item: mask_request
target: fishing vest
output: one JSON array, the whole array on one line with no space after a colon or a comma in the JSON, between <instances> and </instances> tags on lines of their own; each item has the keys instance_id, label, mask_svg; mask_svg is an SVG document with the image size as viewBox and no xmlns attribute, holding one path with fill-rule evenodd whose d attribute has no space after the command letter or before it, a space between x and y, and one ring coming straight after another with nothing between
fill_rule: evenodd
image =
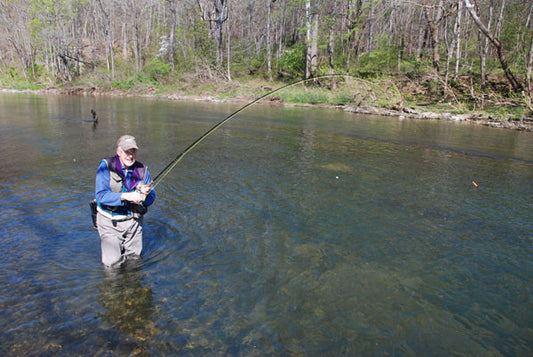
<instances>
[{"instance_id":1,"label":"fishing vest","mask_svg":"<svg viewBox=\"0 0 533 357\"><path fill-rule=\"evenodd\" d=\"M122 169L122 165L117 154L116 156L110 157L104 159L108 168L110 176L110 187L112 192L120 193L125 192L133 192L138 184L143 182L147 171L146 166L137 161L130 168L126 173L131 170L128 182L126 182L126 178ZM147 208L141 205L128 202L123 206L108 206L103 204L99 204L100 207L106 211L112 216L117 215L138 217L146 213Z\"/></svg>"},{"instance_id":2,"label":"fishing vest","mask_svg":"<svg viewBox=\"0 0 533 357\"><path fill-rule=\"evenodd\" d=\"M104 159L108 167L110 175L110 187L112 192L129 192L133 191L139 182L143 182L146 174L146 166L139 162L137 160L130 169L134 170L130 175L129 182L126 183L126 178L122 169L122 165L118 156L118 155Z\"/></svg>"}]
</instances>

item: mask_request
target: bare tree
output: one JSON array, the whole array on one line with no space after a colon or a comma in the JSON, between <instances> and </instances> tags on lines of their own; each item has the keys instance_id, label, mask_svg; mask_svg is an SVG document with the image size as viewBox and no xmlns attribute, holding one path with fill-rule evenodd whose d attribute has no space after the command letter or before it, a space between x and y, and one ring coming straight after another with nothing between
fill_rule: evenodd
<instances>
[{"instance_id":1,"label":"bare tree","mask_svg":"<svg viewBox=\"0 0 533 357\"><path fill-rule=\"evenodd\" d=\"M231 75L231 38L230 25L229 16L230 12L229 7L229 3L228 6L228 12L226 24L226 34L227 32L226 40L227 46L226 44L227 56L227 77L228 81L232 82Z\"/></svg>"},{"instance_id":2,"label":"bare tree","mask_svg":"<svg viewBox=\"0 0 533 357\"><path fill-rule=\"evenodd\" d=\"M214 37L216 45L216 65L218 70L222 69L223 53L223 36L222 32L224 23L228 18L228 0L212 0L212 9L210 10L199 1L201 0L196 0L204 21L209 21L210 27L213 22L215 24L214 33Z\"/></svg>"},{"instance_id":3,"label":"bare tree","mask_svg":"<svg viewBox=\"0 0 533 357\"><path fill-rule=\"evenodd\" d=\"M374 37L375 15L375 2L374 0L370 0L369 3L369 7L368 26L368 39L366 49L367 53L368 52L372 51L373 47Z\"/></svg>"},{"instance_id":4,"label":"bare tree","mask_svg":"<svg viewBox=\"0 0 533 357\"><path fill-rule=\"evenodd\" d=\"M443 18L443 0L439 0L436 6L431 6L425 5L424 7L425 13L429 28L431 36L432 51L433 57L433 67L437 73L440 71L440 40L439 25ZM430 11L431 7L433 10L433 16Z\"/></svg>"},{"instance_id":5,"label":"bare tree","mask_svg":"<svg viewBox=\"0 0 533 357\"><path fill-rule=\"evenodd\" d=\"M306 9L306 40L307 44L306 49L306 65L305 78L307 79L312 77L316 75L318 59L318 14L315 8L311 6L311 0L307 0L305 5Z\"/></svg>"},{"instance_id":6,"label":"bare tree","mask_svg":"<svg viewBox=\"0 0 533 357\"><path fill-rule=\"evenodd\" d=\"M329 4L327 21L329 22L328 31L328 42L327 47L329 70L330 75L335 73L334 57L335 51L335 46L334 25L336 16L335 12L337 9L337 0L336 0ZM336 80L332 76L330 85L332 89L336 89L337 85Z\"/></svg>"},{"instance_id":7,"label":"bare tree","mask_svg":"<svg viewBox=\"0 0 533 357\"><path fill-rule=\"evenodd\" d=\"M499 39L491 34L490 30L483 23L476 12L473 5L471 4L469 0L463 0L466 8L479 29L495 47L497 52L497 55L506 78L511 86L513 91L519 93L522 89L522 85L517 81L512 72L507 62L505 51L503 45Z\"/></svg>"},{"instance_id":8,"label":"bare tree","mask_svg":"<svg viewBox=\"0 0 533 357\"><path fill-rule=\"evenodd\" d=\"M454 76L456 79L459 73L461 54L461 41L462 19L462 14L464 10L463 4L461 0L457 0L457 8L456 23L454 29L454 35L456 47L455 53L456 53L455 59L456 57Z\"/></svg>"},{"instance_id":9,"label":"bare tree","mask_svg":"<svg viewBox=\"0 0 533 357\"><path fill-rule=\"evenodd\" d=\"M450 65L454 52L456 55L456 59L455 74L454 78L456 79L458 75L459 70L460 54L461 32L461 23L463 8L463 4L462 0L457 0L456 5L456 14L451 43L447 48L447 54L445 71L444 86L444 95L446 96L447 92L450 73Z\"/></svg>"},{"instance_id":10,"label":"bare tree","mask_svg":"<svg viewBox=\"0 0 533 357\"><path fill-rule=\"evenodd\" d=\"M223 23L227 20L228 16L227 11L227 5L228 0L213 0L214 7L215 11L215 38L217 46L216 61L218 68L221 68L223 58L222 31L223 27Z\"/></svg>"},{"instance_id":11,"label":"bare tree","mask_svg":"<svg viewBox=\"0 0 533 357\"><path fill-rule=\"evenodd\" d=\"M111 78L115 78L115 73L114 54L111 23L109 12L105 9L103 3L102 5L102 0L96 0L100 9L102 15L103 29L104 34L105 38L105 45L107 66L108 72L111 71Z\"/></svg>"},{"instance_id":12,"label":"bare tree","mask_svg":"<svg viewBox=\"0 0 533 357\"><path fill-rule=\"evenodd\" d=\"M177 26L177 15L176 0L167 0L171 14L170 36L169 37L169 63L170 61L172 71L175 71L175 61L174 57L175 45L175 34Z\"/></svg>"},{"instance_id":13,"label":"bare tree","mask_svg":"<svg viewBox=\"0 0 533 357\"><path fill-rule=\"evenodd\" d=\"M529 54L527 62L526 75L526 89L530 98L533 94L533 90L532 86L533 82L532 77L533 57L533 36L532 36L529 50Z\"/></svg>"},{"instance_id":14,"label":"bare tree","mask_svg":"<svg viewBox=\"0 0 533 357\"><path fill-rule=\"evenodd\" d=\"M362 0L356 0L352 8L350 1L346 12L347 20L349 24L348 33L348 49L346 59L346 72L349 72L350 67L351 55L357 53L357 48L359 44L357 42L357 37L358 27L361 19L362 9Z\"/></svg>"},{"instance_id":15,"label":"bare tree","mask_svg":"<svg viewBox=\"0 0 533 357\"><path fill-rule=\"evenodd\" d=\"M128 23L124 22L122 24L122 31L123 49L123 59L126 61L128 58L128 43L127 28L127 24Z\"/></svg>"},{"instance_id":16,"label":"bare tree","mask_svg":"<svg viewBox=\"0 0 533 357\"><path fill-rule=\"evenodd\" d=\"M525 27L531 35L531 40L527 62L526 69L526 89L530 98L533 94L533 81L532 77L533 65L533 30L532 32L533 26L533 4L531 4L528 16L526 22Z\"/></svg>"},{"instance_id":17,"label":"bare tree","mask_svg":"<svg viewBox=\"0 0 533 357\"><path fill-rule=\"evenodd\" d=\"M272 9L274 4L276 0L267 0L267 14L266 35L267 57L267 72L269 76L269 79L272 80L272 54L271 31L272 13Z\"/></svg>"}]
</instances>

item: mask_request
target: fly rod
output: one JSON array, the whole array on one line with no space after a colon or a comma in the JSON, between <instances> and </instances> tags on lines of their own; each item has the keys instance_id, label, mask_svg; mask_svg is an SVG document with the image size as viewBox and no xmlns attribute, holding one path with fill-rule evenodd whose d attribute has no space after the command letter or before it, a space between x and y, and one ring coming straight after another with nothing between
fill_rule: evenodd
<instances>
[{"instance_id":1,"label":"fly rod","mask_svg":"<svg viewBox=\"0 0 533 357\"><path fill-rule=\"evenodd\" d=\"M155 188L182 159L188 153L206 138L220 127L245 109L263 99L277 92L289 87L302 83L323 78L342 77L352 77L351 75L345 74L329 74L327 75L321 75L314 77L295 81L277 88L253 100L232 113L212 127L193 142L183 151L179 154L171 161L167 165L161 172L157 174L153 180L153 184L152 188Z\"/></svg>"}]
</instances>

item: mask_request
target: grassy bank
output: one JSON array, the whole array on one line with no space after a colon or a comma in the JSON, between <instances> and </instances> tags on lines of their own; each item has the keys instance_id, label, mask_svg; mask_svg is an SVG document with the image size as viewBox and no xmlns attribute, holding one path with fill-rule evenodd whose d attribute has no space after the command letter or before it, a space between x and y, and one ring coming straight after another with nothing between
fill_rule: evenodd
<instances>
[{"instance_id":1,"label":"grassy bank","mask_svg":"<svg viewBox=\"0 0 533 357\"><path fill-rule=\"evenodd\" d=\"M128 96L152 96L173 99L185 99L247 102L266 94L264 101L288 104L342 106L356 112L426 118L437 118L439 114L455 118L474 119L488 125L509 127L509 124L520 123L512 128L530 130L533 117L533 112L524 97L510 95L505 90L505 84L501 82L492 83L491 89L482 93L472 87L468 78L451 82L444 93L442 83L427 76L413 79L406 75L398 76L364 78L352 76L321 77L317 80L302 82L288 78L270 81L261 76L244 76L231 80L216 78L200 78L189 76L169 76L161 78L139 74L131 77L110 81L107 75L93 75L74 82L57 85L48 81L34 82L9 80L6 76L0 77L0 86L5 89L27 90L68 94ZM423 115L429 112L436 115Z\"/></svg>"}]
</instances>

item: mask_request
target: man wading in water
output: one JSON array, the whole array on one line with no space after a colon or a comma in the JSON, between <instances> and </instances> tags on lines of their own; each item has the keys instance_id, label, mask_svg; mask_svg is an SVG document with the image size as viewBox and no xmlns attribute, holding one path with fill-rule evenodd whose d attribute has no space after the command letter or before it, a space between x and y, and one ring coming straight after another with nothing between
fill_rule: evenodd
<instances>
[{"instance_id":1,"label":"man wading in water","mask_svg":"<svg viewBox=\"0 0 533 357\"><path fill-rule=\"evenodd\" d=\"M119 266L128 256L139 257L142 249L142 234L143 216L155 199L155 193L152 189L152 180L147 167L136 160L136 156L138 148L134 136L124 135L117 140L116 156L103 159L99 164L96 176L95 189L96 208L97 212L96 220L98 230L101 240L102 262L107 267Z\"/></svg>"}]
</instances>

